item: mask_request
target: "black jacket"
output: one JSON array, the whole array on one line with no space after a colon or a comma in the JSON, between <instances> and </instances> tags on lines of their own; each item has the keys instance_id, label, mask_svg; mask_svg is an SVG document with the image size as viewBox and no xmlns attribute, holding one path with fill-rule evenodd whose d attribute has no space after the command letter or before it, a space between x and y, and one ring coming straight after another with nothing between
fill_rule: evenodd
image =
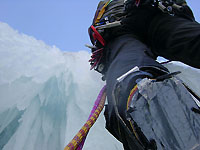
<instances>
[{"instance_id":1,"label":"black jacket","mask_svg":"<svg viewBox=\"0 0 200 150\"><path fill-rule=\"evenodd\" d=\"M200 25L198 22L189 20L181 17L172 16L165 14L161 14L154 18L154 19L151 24L148 31L148 38L147 40L149 43L153 52L157 55L162 56L170 60L180 61L191 66L198 68L200 68Z\"/></svg>"},{"instance_id":2,"label":"black jacket","mask_svg":"<svg viewBox=\"0 0 200 150\"><path fill-rule=\"evenodd\" d=\"M177 11L176 15L172 16L164 13L152 7L148 7L135 9L123 20L123 27L127 33L131 33L138 36L145 44L149 46L154 54L158 56L162 56L167 59L175 61L180 61L193 67L200 68L200 24L195 21L193 14L191 10L188 6L184 6L182 11Z\"/></svg>"}]
</instances>

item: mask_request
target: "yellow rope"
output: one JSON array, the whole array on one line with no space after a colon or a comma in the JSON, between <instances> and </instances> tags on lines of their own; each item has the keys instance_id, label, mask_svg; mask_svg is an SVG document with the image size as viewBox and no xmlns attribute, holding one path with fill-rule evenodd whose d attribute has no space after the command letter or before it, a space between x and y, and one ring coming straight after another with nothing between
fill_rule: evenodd
<instances>
[{"instance_id":1,"label":"yellow rope","mask_svg":"<svg viewBox=\"0 0 200 150\"><path fill-rule=\"evenodd\" d=\"M130 106L130 102L131 102L133 96L137 89L137 83L132 90L130 92L127 102L127 111L129 107ZM130 125L135 136L138 140L139 142L140 140L136 131L135 130L133 125L129 119L129 121Z\"/></svg>"},{"instance_id":2,"label":"yellow rope","mask_svg":"<svg viewBox=\"0 0 200 150\"><path fill-rule=\"evenodd\" d=\"M131 102L132 97L135 92L137 88L137 83L131 91L128 98L127 103L127 111L129 106L130 104L130 100Z\"/></svg>"},{"instance_id":3,"label":"yellow rope","mask_svg":"<svg viewBox=\"0 0 200 150\"><path fill-rule=\"evenodd\" d=\"M106 98L106 93L104 92L101 100L97 108L93 114L84 125L74 137L71 141L64 149L65 150L76 150L76 149L83 139L88 133L90 129L95 122L99 116L104 106Z\"/></svg>"}]
</instances>

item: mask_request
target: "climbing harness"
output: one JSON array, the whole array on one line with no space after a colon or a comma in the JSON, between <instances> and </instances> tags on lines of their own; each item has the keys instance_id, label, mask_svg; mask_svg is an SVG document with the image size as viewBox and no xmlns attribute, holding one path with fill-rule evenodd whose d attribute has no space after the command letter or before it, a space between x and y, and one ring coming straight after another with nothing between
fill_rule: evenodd
<instances>
[{"instance_id":1,"label":"climbing harness","mask_svg":"<svg viewBox=\"0 0 200 150\"><path fill-rule=\"evenodd\" d=\"M85 140L90 129L96 121L99 116L101 112L104 107L105 102L106 98L106 94L105 91L106 87L105 85L100 92L96 100L92 110L89 117L87 121L79 131L64 149L65 150L82 150Z\"/></svg>"},{"instance_id":2,"label":"climbing harness","mask_svg":"<svg viewBox=\"0 0 200 150\"><path fill-rule=\"evenodd\" d=\"M92 46L85 45L89 48L91 48L92 54L91 59L89 60L91 67L90 69L93 69L103 74L104 73L106 68L105 65L105 51L106 41L105 34L108 33L104 31L107 30L107 29L119 26L121 25L120 19L124 16L124 4L123 0L119 1L107 0L103 0L105 1L100 1L94 17L92 25L89 27L88 32L90 37L91 43L94 45Z\"/></svg>"},{"instance_id":3,"label":"climbing harness","mask_svg":"<svg viewBox=\"0 0 200 150\"><path fill-rule=\"evenodd\" d=\"M131 9L134 9L134 7L147 6L151 6L159 8L162 12L167 13L171 15L176 15L176 11L181 11L183 10L183 6L181 5L186 5L185 1L184 3L180 3L180 4L175 1L177 0L141 0L143 1L137 0L125 0L124 2L125 6L125 10L128 11Z\"/></svg>"},{"instance_id":4,"label":"climbing harness","mask_svg":"<svg viewBox=\"0 0 200 150\"><path fill-rule=\"evenodd\" d=\"M95 46L92 49L92 55L90 60L89 60L91 67L90 69L92 70L93 69L98 70L100 72L103 70L98 69L98 66L103 56L103 51L106 43L104 39L97 28L95 27L98 26L105 24L105 20L102 20L102 17L105 12L106 7L109 5L112 0L110 0L105 3L106 2L100 2L99 5L100 5L95 14L95 16L93 20L93 25L90 26L88 30L88 32L90 37L91 43Z\"/></svg>"},{"instance_id":5,"label":"climbing harness","mask_svg":"<svg viewBox=\"0 0 200 150\"><path fill-rule=\"evenodd\" d=\"M105 74L106 70L106 49L105 49L107 37L109 37L109 29L121 26L121 20L127 16L127 14L136 8L136 9L140 9L140 7L151 7L157 9L157 8L163 12L173 16L177 16L181 15L183 11L186 4L187 3L183 0L178 1L176 0L121 0L117 1L111 0L103 0L105 1L100 1L94 17L92 25L89 27L88 31L93 48L91 48L92 54L91 58L89 61L91 66L91 70L93 69L103 74ZM89 48L91 47L90 45Z\"/></svg>"}]
</instances>

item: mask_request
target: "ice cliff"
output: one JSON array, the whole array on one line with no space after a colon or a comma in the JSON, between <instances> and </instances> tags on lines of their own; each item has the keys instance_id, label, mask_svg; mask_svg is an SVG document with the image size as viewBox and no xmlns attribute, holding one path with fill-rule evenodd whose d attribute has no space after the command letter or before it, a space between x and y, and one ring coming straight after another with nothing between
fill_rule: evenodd
<instances>
[{"instance_id":1,"label":"ice cliff","mask_svg":"<svg viewBox=\"0 0 200 150\"><path fill-rule=\"evenodd\" d=\"M86 121L98 93L105 83L100 80L99 74L89 70L89 66L88 61L90 54L84 51L76 52L64 52L53 46L47 46L44 42L36 40L35 38L17 32L10 27L5 23L0 22L0 150L63 150L66 145L79 130ZM90 131L84 147L85 150L122 150L122 145L118 142L104 129L105 123L102 113L95 125ZM198 94L200 90L199 70L184 65L179 63L171 63L166 65L170 71L182 71L179 77Z\"/></svg>"},{"instance_id":2,"label":"ice cliff","mask_svg":"<svg viewBox=\"0 0 200 150\"><path fill-rule=\"evenodd\" d=\"M76 52L64 52L53 46L47 46L44 42L36 40L35 38L20 33L11 28L5 23L0 23L0 149L5 150L27 150L62 150L78 131L86 121L98 93L105 83L102 82L99 75L93 71L90 71L88 61L89 57L89 53L84 51ZM103 115L101 115L94 127L90 131L84 147L84 149L93 150L95 145L95 150L108 149L121 149L121 145L104 129L105 124Z\"/></svg>"}]
</instances>

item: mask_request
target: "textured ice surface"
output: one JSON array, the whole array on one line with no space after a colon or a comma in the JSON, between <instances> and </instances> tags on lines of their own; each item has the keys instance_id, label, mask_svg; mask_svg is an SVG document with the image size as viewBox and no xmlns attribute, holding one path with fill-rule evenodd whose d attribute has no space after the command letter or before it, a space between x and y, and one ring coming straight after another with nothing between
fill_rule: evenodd
<instances>
[{"instance_id":1,"label":"textured ice surface","mask_svg":"<svg viewBox=\"0 0 200 150\"><path fill-rule=\"evenodd\" d=\"M89 66L88 61L90 55L86 52L82 51L74 53L70 52L63 52L54 46L47 46L44 42L36 40L35 38L19 33L4 23L0 23L0 149L7 150L62 150L78 131L86 121L98 93L105 83L101 82L99 74L89 70ZM123 146L108 133L104 127L105 122L102 114L90 131L84 147L85 150L121 150ZM174 63L176 64L167 64L171 71L180 70L184 72L179 76L185 81L188 86L191 86L196 93L200 93L199 76L199 71L192 68Z\"/></svg>"},{"instance_id":2,"label":"textured ice surface","mask_svg":"<svg viewBox=\"0 0 200 150\"><path fill-rule=\"evenodd\" d=\"M105 83L101 82L99 74L89 70L89 66L88 61L90 55L86 52L82 51L74 53L70 52L63 52L54 46L47 46L44 42L36 40L35 38L19 33L4 23L0 23L0 149L7 150L15 149L16 150L62 150L78 131L86 121L98 93ZM114 139L106 130L104 127L105 122L103 115L101 115L94 127L91 129L85 144L84 149L93 150L95 144L95 150L106 149L122 149L121 144Z\"/></svg>"},{"instance_id":3,"label":"textured ice surface","mask_svg":"<svg viewBox=\"0 0 200 150\"><path fill-rule=\"evenodd\" d=\"M200 97L200 69L197 69L184 64L180 62L171 62L167 64L164 65L169 69L169 71L173 72L177 71L181 71L181 73L177 75L184 83L187 86L199 97ZM199 106L200 106L200 102L198 101L196 101Z\"/></svg>"}]
</instances>

